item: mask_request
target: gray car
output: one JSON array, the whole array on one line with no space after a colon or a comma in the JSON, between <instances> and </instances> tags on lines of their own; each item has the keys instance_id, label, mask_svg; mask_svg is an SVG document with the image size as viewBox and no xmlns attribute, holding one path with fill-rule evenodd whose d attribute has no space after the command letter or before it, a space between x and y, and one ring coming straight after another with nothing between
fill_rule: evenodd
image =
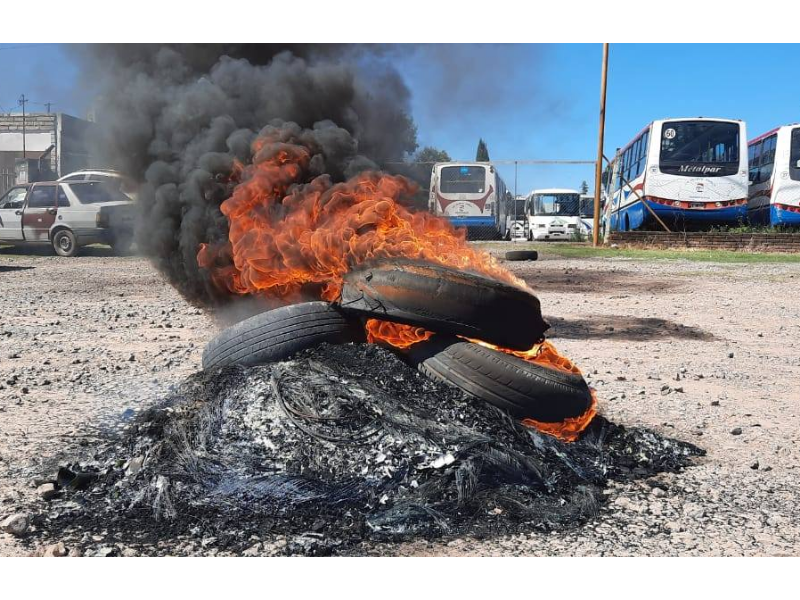
<instances>
[{"instance_id":1,"label":"gray car","mask_svg":"<svg viewBox=\"0 0 800 600\"><path fill-rule=\"evenodd\" d=\"M101 181L83 181L79 182L42 182L11 187L0 199L0 243L15 245L52 245L55 253L61 256L75 256L81 246L97 243L109 244L119 253L127 253L132 242L135 217L134 204L125 194Z\"/></svg>"}]
</instances>

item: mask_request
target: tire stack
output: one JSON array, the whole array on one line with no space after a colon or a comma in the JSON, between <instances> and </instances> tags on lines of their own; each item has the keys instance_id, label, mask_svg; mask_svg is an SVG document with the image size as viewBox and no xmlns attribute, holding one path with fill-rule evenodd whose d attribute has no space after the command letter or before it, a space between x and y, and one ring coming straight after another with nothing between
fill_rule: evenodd
<instances>
[{"instance_id":1,"label":"tire stack","mask_svg":"<svg viewBox=\"0 0 800 600\"><path fill-rule=\"evenodd\" d=\"M209 370L234 365L253 366L282 360L297 352L325 342L334 344L365 341L364 325L365 319L377 319L420 327L436 333L429 339L413 345L402 355L427 376L459 388L468 395L490 403L515 417L546 423L556 423L583 415L592 405L591 391L581 375L515 356L468 340L473 339L512 350L525 351L542 341L548 325L542 318L538 299L525 290L484 276L419 261L393 260L364 265L346 275L340 298L336 303L310 302L285 306L256 315L224 330L208 344L203 355L203 368Z\"/></svg>"}]
</instances>

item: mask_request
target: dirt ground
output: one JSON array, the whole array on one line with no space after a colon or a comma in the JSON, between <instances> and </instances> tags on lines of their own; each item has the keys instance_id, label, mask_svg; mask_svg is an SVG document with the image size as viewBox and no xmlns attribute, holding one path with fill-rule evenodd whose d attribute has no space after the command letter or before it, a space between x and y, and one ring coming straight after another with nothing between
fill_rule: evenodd
<instances>
[{"instance_id":1,"label":"dirt ground","mask_svg":"<svg viewBox=\"0 0 800 600\"><path fill-rule=\"evenodd\" d=\"M560 350L575 360L598 391L601 413L624 425L644 425L668 436L689 441L707 450L707 456L685 472L637 482L612 484L609 501L593 521L576 529L479 541L468 539L359 547L361 553L420 555L800 555L800 521L792 517L800 500L800 393L794 382L800 378L800 264L717 264L667 260L648 262L620 259L561 259L545 257L534 263L507 263L539 293L544 312L553 325L551 338ZM69 440L86 446L126 422L199 367L202 348L217 328L210 316L187 304L143 258L114 258L106 250L92 248L81 257L70 259L39 255L22 255L0 248L0 521L10 514L17 499L35 495L35 484L18 472L39 463ZM31 553L8 534L0 533L0 556Z\"/></svg>"}]
</instances>

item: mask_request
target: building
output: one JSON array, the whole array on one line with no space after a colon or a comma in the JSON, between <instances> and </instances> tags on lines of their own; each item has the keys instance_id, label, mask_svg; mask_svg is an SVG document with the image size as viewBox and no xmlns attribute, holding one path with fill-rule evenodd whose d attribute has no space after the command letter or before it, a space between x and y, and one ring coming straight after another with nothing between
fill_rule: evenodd
<instances>
[{"instance_id":1,"label":"building","mask_svg":"<svg viewBox=\"0 0 800 600\"><path fill-rule=\"evenodd\" d=\"M76 170L93 167L103 167L92 158L89 141L92 131L97 124L62 113L33 113L25 115L23 128L23 117L21 113L0 114L0 194L16 183L44 180L52 180Z\"/></svg>"}]
</instances>

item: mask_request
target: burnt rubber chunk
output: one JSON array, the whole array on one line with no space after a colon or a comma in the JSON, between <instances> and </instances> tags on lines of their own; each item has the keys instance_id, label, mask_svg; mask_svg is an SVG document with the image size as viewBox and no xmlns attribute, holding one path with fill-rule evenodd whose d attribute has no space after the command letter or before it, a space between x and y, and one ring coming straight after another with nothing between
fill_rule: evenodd
<instances>
[{"instance_id":1,"label":"burnt rubber chunk","mask_svg":"<svg viewBox=\"0 0 800 600\"><path fill-rule=\"evenodd\" d=\"M393 260L368 264L346 274L339 302L343 310L379 319L418 326L439 333L447 333L481 340L510 349L527 350L542 339L549 326L542 318L539 300L531 293L511 285L474 273L420 261Z\"/></svg>"}]
</instances>

